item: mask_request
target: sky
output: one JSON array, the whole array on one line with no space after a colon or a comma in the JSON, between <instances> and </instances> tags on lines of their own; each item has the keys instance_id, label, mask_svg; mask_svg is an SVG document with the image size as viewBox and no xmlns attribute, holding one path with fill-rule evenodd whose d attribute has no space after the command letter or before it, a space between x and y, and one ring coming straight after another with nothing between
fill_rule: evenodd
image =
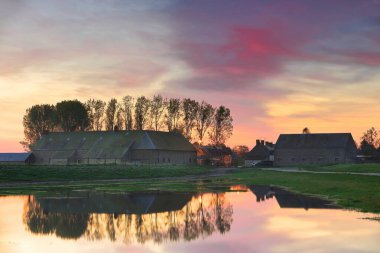
<instances>
[{"instance_id":1,"label":"sky","mask_svg":"<svg viewBox=\"0 0 380 253\"><path fill-rule=\"evenodd\" d=\"M170 0L64 0L1 0L0 5L0 147L0 152L12 152L23 151L19 143L23 138L22 119L26 109L32 105L46 103L53 104L66 99L78 99L84 102L90 98L108 100L113 97L120 98L126 95L138 96L160 94L165 97L189 97L200 101L204 100L216 106L224 105L231 109L235 131L226 144L233 146L240 144L252 147L257 139L275 141L280 133L300 133L305 126L313 132L351 132L358 142L364 130L373 126L380 128L380 12L380 0L294 0L290 1L260 0L194 0L190 1Z\"/></svg>"}]
</instances>

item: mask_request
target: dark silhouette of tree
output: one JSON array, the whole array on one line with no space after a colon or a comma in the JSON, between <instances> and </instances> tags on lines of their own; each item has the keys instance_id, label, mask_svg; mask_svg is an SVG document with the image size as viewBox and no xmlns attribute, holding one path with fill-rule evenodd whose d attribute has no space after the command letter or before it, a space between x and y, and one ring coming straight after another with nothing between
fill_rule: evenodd
<instances>
[{"instance_id":1,"label":"dark silhouette of tree","mask_svg":"<svg viewBox=\"0 0 380 253\"><path fill-rule=\"evenodd\" d=\"M373 144L368 143L365 139L363 139L360 144L360 146L359 150L361 154L367 156L371 156L375 157L376 156L378 152Z\"/></svg>"},{"instance_id":2,"label":"dark silhouette of tree","mask_svg":"<svg viewBox=\"0 0 380 253\"><path fill-rule=\"evenodd\" d=\"M181 128L179 125L179 121L181 117L182 112L181 111L181 103L180 99L178 99L170 98L168 104L167 109L166 120L166 124L169 132L177 131Z\"/></svg>"},{"instance_id":3,"label":"dark silhouette of tree","mask_svg":"<svg viewBox=\"0 0 380 253\"><path fill-rule=\"evenodd\" d=\"M192 138L192 131L195 125L199 106L198 102L194 100L187 98L182 100L182 106L183 113L184 131L184 136L189 140L193 139Z\"/></svg>"},{"instance_id":4,"label":"dark silhouette of tree","mask_svg":"<svg viewBox=\"0 0 380 253\"><path fill-rule=\"evenodd\" d=\"M108 102L105 114L105 127L107 131L113 131L116 124L117 119L116 119L118 108L118 104L117 99L113 98Z\"/></svg>"},{"instance_id":5,"label":"dark silhouette of tree","mask_svg":"<svg viewBox=\"0 0 380 253\"><path fill-rule=\"evenodd\" d=\"M378 146L380 141L378 135L378 134L375 128L373 127L372 127L366 131L361 138L361 141L366 141L367 144L374 146L372 147L376 147Z\"/></svg>"},{"instance_id":6,"label":"dark silhouette of tree","mask_svg":"<svg viewBox=\"0 0 380 253\"><path fill-rule=\"evenodd\" d=\"M134 99L130 96L124 96L122 100L122 114L123 114L125 130L132 130L133 128L133 112L132 114L134 107Z\"/></svg>"},{"instance_id":7,"label":"dark silhouette of tree","mask_svg":"<svg viewBox=\"0 0 380 253\"><path fill-rule=\"evenodd\" d=\"M310 134L311 133L308 127L305 127L302 131L303 134Z\"/></svg>"},{"instance_id":8,"label":"dark silhouette of tree","mask_svg":"<svg viewBox=\"0 0 380 253\"><path fill-rule=\"evenodd\" d=\"M155 130L155 131L159 131L162 128L163 124L163 118L165 109L167 106L167 100L162 98L162 96L160 95L154 95L152 101L151 100L150 116L151 128Z\"/></svg>"},{"instance_id":9,"label":"dark silhouette of tree","mask_svg":"<svg viewBox=\"0 0 380 253\"><path fill-rule=\"evenodd\" d=\"M233 148L233 152L239 157L245 157L243 156L249 152L249 148L247 146L243 145L238 145Z\"/></svg>"},{"instance_id":10,"label":"dark silhouette of tree","mask_svg":"<svg viewBox=\"0 0 380 253\"><path fill-rule=\"evenodd\" d=\"M201 102L203 103L198 104L198 108L196 118L196 128L197 136L201 144L202 144L203 139L208 130L212 123L213 117L215 110L211 105L203 101Z\"/></svg>"},{"instance_id":11,"label":"dark silhouette of tree","mask_svg":"<svg viewBox=\"0 0 380 253\"><path fill-rule=\"evenodd\" d=\"M56 109L58 120L58 125L62 130L66 132L79 131L83 131L87 129L90 123L86 107L83 103L77 100L66 100L56 104Z\"/></svg>"},{"instance_id":12,"label":"dark silhouette of tree","mask_svg":"<svg viewBox=\"0 0 380 253\"><path fill-rule=\"evenodd\" d=\"M231 137L233 131L233 127L232 122L233 120L229 109L223 106L221 106L216 110L212 123L212 128L209 134L209 136L210 140L213 145L219 145L224 144L226 140L230 137Z\"/></svg>"},{"instance_id":13,"label":"dark silhouette of tree","mask_svg":"<svg viewBox=\"0 0 380 253\"><path fill-rule=\"evenodd\" d=\"M102 129L103 123L104 121L103 117L106 104L105 102L101 100L89 99L85 104L89 118L89 130L97 131L101 131Z\"/></svg>"},{"instance_id":14,"label":"dark silhouette of tree","mask_svg":"<svg viewBox=\"0 0 380 253\"><path fill-rule=\"evenodd\" d=\"M145 97L146 96L140 96L142 97L138 97L135 104L135 115L134 113L135 119L135 129L138 130L144 130L148 116L148 113L150 109L150 100Z\"/></svg>"},{"instance_id":15,"label":"dark silhouette of tree","mask_svg":"<svg viewBox=\"0 0 380 253\"><path fill-rule=\"evenodd\" d=\"M28 150L32 148L36 141L40 139L42 134L48 132L53 131L57 123L57 117L54 105L43 104L41 105L35 105L27 109L25 114L23 118L24 134L24 139L21 143L24 147L24 149Z\"/></svg>"}]
</instances>

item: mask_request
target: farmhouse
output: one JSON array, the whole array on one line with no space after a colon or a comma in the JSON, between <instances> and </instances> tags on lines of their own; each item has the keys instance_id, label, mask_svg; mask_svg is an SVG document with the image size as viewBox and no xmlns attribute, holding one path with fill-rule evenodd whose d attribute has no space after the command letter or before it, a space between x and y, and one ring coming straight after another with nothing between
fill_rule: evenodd
<instances>
[{"instance_id":1,"label":"farmhouse","mask_svg":"<svg viewBox=\"0 0 380 253\"><path fill-rule=\"evenodd\" d=\"M332 164L353 162L355 160L357 148L352 136L350 133L320 133L316 134L281 134L278 139L275 146L274 157L275 158L274 165L277 166L284 166L302 164Z\"/></svg>"},{"instance_id":2,"label":"farmhouse","mask_svg":"<svg viewBox=\"0 0 380 253\"><path fill-rule=\"evenodd\" d=\"M266 142L263 140L256 140L256 145L252 149L252 150L245 155L245 166L253 166L261 162L273 162L274 158L273 153L274 155L274 144L270 142Z\"/></svg>"},{"instance_id":3,"label":"farmhouse","mask_svg":"<svg viewBox=\"0 0 380 253\"><path fill-rule=\"evenodd\" d=\"M232 151L230 148L223 146L208 146L194 145L195 148L197 153L197 163L200 165L204 165L223 166L227 167L231 166L234 162L234 156Z\"/></svg>"},{"instance_id":4,"label":"farmhouse","mask_svg":"<svg viewBox=\"0 0 380 253\"><path fill-rule=\"evenodd\" d=\"M128 163L139 164L196 164L196 152L193 146L179 133L167 132L145 131L95 131L93 132L56 132L45 134L35 145L33 152L37 164L124 164Z\"/></svg>"}]
</instances>

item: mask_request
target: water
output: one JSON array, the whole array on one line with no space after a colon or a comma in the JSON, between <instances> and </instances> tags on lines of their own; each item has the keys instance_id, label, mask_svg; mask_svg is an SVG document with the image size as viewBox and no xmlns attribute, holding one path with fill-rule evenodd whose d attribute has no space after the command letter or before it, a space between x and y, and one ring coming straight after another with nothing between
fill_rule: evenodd
<instances>
[{"instance_id":1,"label":"water","mask_svg":"<svg viewBox=\"0 0 380 253\"><path fill-rule=\"evenodd\" d=\"M13 196L0 198L0 252L144 252L303 252L380 252L380 221L365 219L376 215L344 210L324 200L298 195L279 189L266 186L234 186L229 192L209 193L142 192L136 193L73 192L62 194L54 194L35 196Z\"/></svg>"}]
</instances>

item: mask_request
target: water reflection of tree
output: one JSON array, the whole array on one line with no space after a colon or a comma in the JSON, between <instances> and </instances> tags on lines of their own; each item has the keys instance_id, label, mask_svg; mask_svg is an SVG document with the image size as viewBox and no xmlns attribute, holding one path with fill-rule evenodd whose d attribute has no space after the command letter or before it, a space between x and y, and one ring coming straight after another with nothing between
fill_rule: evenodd
<instances>
[{"instance_id":1,"label":"water reflection of tree","mask_svg":"<svg viewBox=\"0 0 380 253\"><path fill-rule=\"evenodd\" d=\"M200 194L194 197L180 210L157 213L145 214L102 214L96 213L86 214L78 213L74 214L68 213L59 213L45 212L39 204L38 199L31 197L26 204L23 220L29 230L34 233L43 234L55 234L60 237L65 238L78 238L82 236L91 241L106 239L112 241L121 240L128 245L134 242L143 244L148 241L152 241L159 244L165 241L175 241L182 240L189 241L209 236L217 231L222 234L229 231L231 226L233 210L232 206L221 192L220 193Z\"/></svg>"},{"instance_id":2,"label":"water reflection of tree","mask_svg":"<svg viewBox=\"0 0 380 253\"><path fill-rule=\"evenodd\" d=\"M29 230L34 233L43 234L55 234L59 237L67 239L76 239L82 236L85 232L87 228L87 223L89 214L78 214L56 213L52 213L44 212L38 203L33 197L29 197L27 201L27 208L24 213L23 220Z\"/></svg>"}]
</instances>

